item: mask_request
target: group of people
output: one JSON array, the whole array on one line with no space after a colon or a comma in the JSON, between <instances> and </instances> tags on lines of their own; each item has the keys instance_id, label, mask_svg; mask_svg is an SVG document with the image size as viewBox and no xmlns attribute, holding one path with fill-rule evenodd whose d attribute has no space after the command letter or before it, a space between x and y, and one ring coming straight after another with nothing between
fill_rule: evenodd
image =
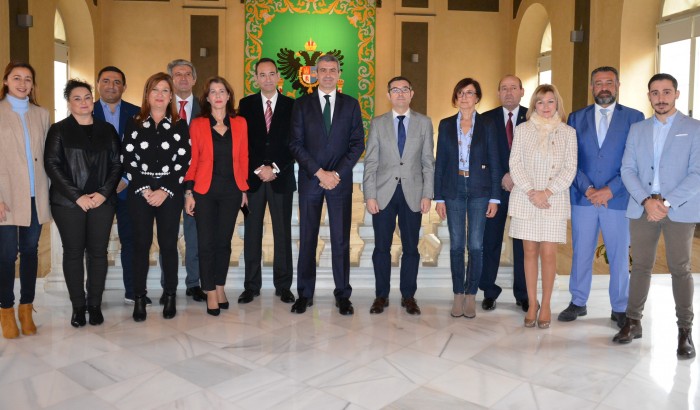
<instances>
[{"instance_id":1,"label":"group of people","mask_svg":"<svg viewBox=\"0 0 700 410\"><path fill-rule=\"evenodd\" d=\"M511 216L509 235L513 240L515 300L525 313L524 327L548 328L551 324L551 299L556 269L557 245L567 241L567 221L571 218L574 255L570 283L571 303L557 318L568 322L585 315L597 238L602 230L610 267L611 318L622 329L612 340L624 344L642 336L641 319L660 232L665 235L679 326L678 358L695 357L691 333L693 284L689 265L695 223L700 222L700 123L676 111L677 81L669 74L656 74L647 84L654 115L645 121L641 112L618 104L619 75L611 66L592 71L590 85L595 103L567 116L557 87L547 84L535 88L528 108L519 104L525 93L520 79L510 74L501 79L498 89L501 106L480 115L476 109L483 95L480 83L472 78L462 78L453 88L451 100L458 113L439 122L436 150L431 119L409 107L415 91L408 77L393 77L386 86L392 110L371 120L366 146L359 102L336 89L341 72L338 59L326 54L317 59L318 90L294 100L277 92L279 74L273 59L261 58L255 65L255 80L261 92L242 98L236 112L233 89L223 77L208 78L198 99L192 93L197 78L194 66L187 60L175 60L146 81L140 108L121 99L127 78L118 67L107 66L98 73L99 100L95 103L90 83L70 79L63 90L71 115L49 127L48 113L36 104L34 69L27 63L10 63L5 70L0 101L0 318L4 338L19 336L14 310L14 264L19 252L21 292L18 314L23 335L37 333L32 317L40 227L53 216L63 242L63 269L73 309L70 324L76 327L103 324L101 302L107 270L107 244L115 213L117 218L126 302L134 304L133 320L145 321L149 304L146 283L155 221L161 270L163 318L176 316L179 223L182 216L186 247L187 295L206 303L206 313L216 316L230 306L224 290L238 210L246 215L244 243L245 281L238 303L249 303L260 295L263 217L269 205L274 239L273 281L276 295L300 315L313 305L319 227L324 200L328 212L336 306L341 315L352 315L349 253L353 168L364 152L363 190L367 211L372 215L375 243L373 258L377 292L369 313L380 315L389 304L392 238L398 221L402 250L400 273L401 306L411 315L422 314L415 297L420 259L418 244L422 216L435 200L437 215L447 219L453 291L452 317L475 318L477 290L484 290L483 311L494 310L501 290L496 281L507 215ZM298 164L300 234L296 299L292 292L291 219L295 160ZM542 289L540 301L537 287L540 270Z\"/></svg>"}]
</instances>

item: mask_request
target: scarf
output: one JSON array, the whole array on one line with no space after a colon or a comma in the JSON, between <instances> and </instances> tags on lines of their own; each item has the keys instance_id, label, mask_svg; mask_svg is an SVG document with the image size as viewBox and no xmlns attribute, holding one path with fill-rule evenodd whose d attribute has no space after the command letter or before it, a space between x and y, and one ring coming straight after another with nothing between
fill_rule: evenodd
<instances>
[{"instance_id":1,"label":"scarf","mask_svg":"<svg viewBox=\"0 0 700 410\"><path fill-rule=\"evenodd\" d=\"M529 119L535 126L537 133L537 150L544 156L548 155L549 146L548 141L550 136L557 128L561 122L561 117L558 112L555 112L553 116L548 119L540 116L535 112L533 112Z\"/></svg>"}]
</instances>

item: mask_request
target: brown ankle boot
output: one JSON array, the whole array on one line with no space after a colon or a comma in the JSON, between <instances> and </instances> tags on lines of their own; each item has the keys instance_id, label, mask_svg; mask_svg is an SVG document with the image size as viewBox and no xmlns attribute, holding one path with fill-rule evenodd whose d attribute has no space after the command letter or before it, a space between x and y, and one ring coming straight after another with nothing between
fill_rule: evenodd
<instances>
[{"instance_id":1,"label":"brown ankle boot","mask_svg":"<svg viewBox=\"0 0 700 410\"><path fill-rule=\"evenodd\" d=\"M9 308L0 308L0 323L2 330L3 337L7 339L13 339L19 337L19 330L16 323L14 306Z\"/></svg>"},{"instance_id":2,"label":"brown ankle boot","mask_svg":"<svg viewBox=\"0 0 700 410\"><path fill-rule=\"evenodd\" d=\"M23 335L32 335L36 334L37 330L32 318L33 304L20 304L18 310L18 315Z\"/></svg>"}]
</instances>

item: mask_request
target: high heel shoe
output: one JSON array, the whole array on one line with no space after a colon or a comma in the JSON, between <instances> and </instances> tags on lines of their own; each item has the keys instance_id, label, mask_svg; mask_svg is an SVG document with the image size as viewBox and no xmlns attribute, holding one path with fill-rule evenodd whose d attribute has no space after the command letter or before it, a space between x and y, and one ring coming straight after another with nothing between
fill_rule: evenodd
<instances>
[{"instance_id":1,"label":"high heel shoe","mask_svg":"<svg viewBox=\"0 0 700 410\"><path fill-rule=\"evenodd\" d=\"M228 302L218 303L220 309L229 309L229 302L227 301Z\"/></svg>"},{"instance_id":2,"label":"high heel shoe","mask_svg":"<svg viewBox=\"0 0 700 410\"><path fill-rule=\"evenodd\" d=\"M550 327L551 323L551 318L550 316L550 320L545 320L547 321L541 320L539 319L539 315L538 317L537 324L538 328L543 329L547 329ZM551 312L550 315L551 317Z\"/></svg>"},{"instance_id":3,"label":"high heel shoe","mask_svg":"<svg viewBox=\"0 0 700 410\"><path fill-rule=\"evenodd\" d=\"M220 312L220 308L217 308L211 309L207 307L206 310L207 314L214 316L219 316Z\"/></svg>"},{"instance_id":4,"label":"high heel shoe","mask_svg":"<svg viewBox=\"0 0 700 410\"><path fill-rule=\"evenodd\" d=\"M534 328L536 324L537 320L537 314L540 308L539 302L537 300L537 305L536 314L534 319L528 319L526 316L524 319L524 327L529 328Z\"/></svg>"}]
</instances>

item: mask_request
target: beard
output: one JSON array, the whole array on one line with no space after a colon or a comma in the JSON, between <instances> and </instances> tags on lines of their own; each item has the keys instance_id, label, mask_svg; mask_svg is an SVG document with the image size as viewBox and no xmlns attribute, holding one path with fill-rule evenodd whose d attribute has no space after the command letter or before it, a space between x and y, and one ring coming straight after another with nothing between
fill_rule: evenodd
<instances>
[{"instance_id":1,"label":"beard","mask_svg":"<svg viewBox=\"0 0 700 410\"><path fill-rule=\"evenodd\" d=\"M603 91L601 92L600 92L596 95L594 95L594 101L599 105L607 105L611 104L616 101L616 94L612 94L611 92L607 92Z\"/></svg>"}]
</instances>

